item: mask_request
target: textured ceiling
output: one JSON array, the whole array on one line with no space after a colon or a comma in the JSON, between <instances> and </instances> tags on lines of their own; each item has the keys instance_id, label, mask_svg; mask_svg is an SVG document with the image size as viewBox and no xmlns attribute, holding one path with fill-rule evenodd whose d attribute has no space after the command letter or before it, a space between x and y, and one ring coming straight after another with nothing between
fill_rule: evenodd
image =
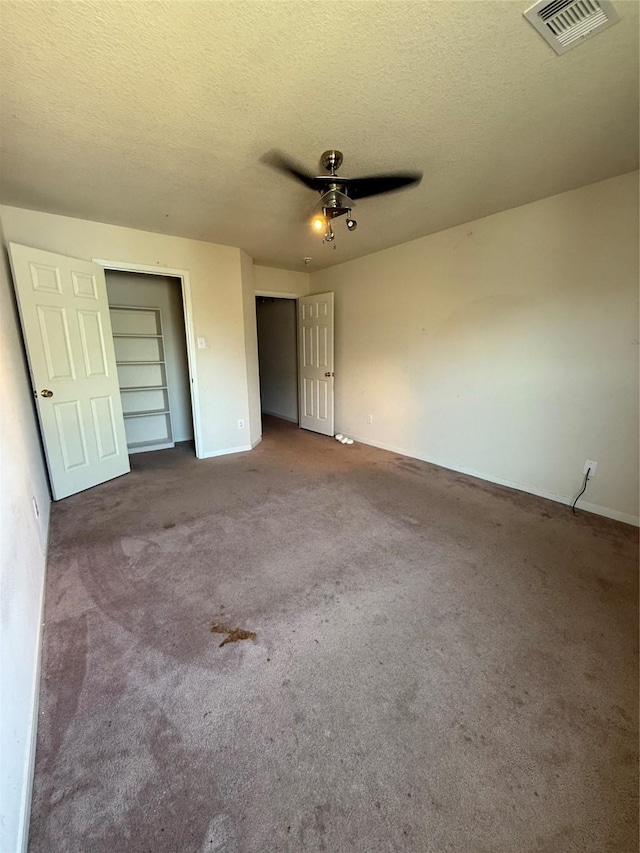
<instances>
[{"instance_id":1,"label":"textured ceiling","mask_svg":"<svg viewBox=\"0 0 640 853\"><path fill-rule=\"evenodd\" d=\"M241 247L261 264L301 270L303 256L315 258L311 269L324 267L480 217L638 168L638 2L615 2L622 21L565 55L558 57L521 15L532 0L387 2L333 2L329 0L200 2L111 2L1 1L2 202L9 204ZM360 227L351 234L338 219L335 246L322 244L305 221L318 195L261 165L260 156L279 147L316 172L321 151L335 146L345 153L341 174L347 177L398 169L424 170L419 188L359 202L354 212Z\"/></svg>"}]
</instances>

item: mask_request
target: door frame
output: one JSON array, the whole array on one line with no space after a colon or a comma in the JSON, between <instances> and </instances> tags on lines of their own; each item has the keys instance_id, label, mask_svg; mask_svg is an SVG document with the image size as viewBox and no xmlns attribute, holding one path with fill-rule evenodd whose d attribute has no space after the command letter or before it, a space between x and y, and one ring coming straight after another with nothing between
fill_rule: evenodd
<instances>
[{"instance_id":1,"label":"door frame","mask_svg":"<svg viewBox=\"0 0 640 853\"><path fill-rule=\"evenodd\" d=\"M194 330L190 278L189 271L185 270L149 265L92 258L92 262L102 267L107 271L118 271L138 273L149 275L169 276L180 280L181 288L186 341L187 358L190 383L190 395L196 459L206 458L203 451L200 418L199 413L199 397L196 366L196 340Z\"/></svg>"},{"instance_id":2,"label":"door frame","mask_svg":"<svg viewBox=\"0 0 640 853\"><path fill-rule=\"evenodd\" d=\"M286 292L279 292L260 290L255 290L253 295L263 297L280 298L296 300L297 301L303 295L299 294Z\"/></svg>"},{"instance_id":3,"label":"door frame","mask_svg":"<svg viewBox=\"0 0 640 853\"><path fill-rule=\"evenodd\" d=\"M298 299L302 297L300 294L259 290L254 290L254 302L257 297L291 300L295 302L295 309L296 319L295 330L296 336L295 347L296 369L296 396L298 415L296 421L290 420L287 418L282 418L300 427L299 398L299 384L300 380L299 367L298 338L298 324L297 320L298 314ZM255 315L256 337L258 332L257 324L257 309ZM261 412L261 428L262 426L262 410ZM259 357L258 355L258 369L259 367Z\"/></svg>"}]
</instances>

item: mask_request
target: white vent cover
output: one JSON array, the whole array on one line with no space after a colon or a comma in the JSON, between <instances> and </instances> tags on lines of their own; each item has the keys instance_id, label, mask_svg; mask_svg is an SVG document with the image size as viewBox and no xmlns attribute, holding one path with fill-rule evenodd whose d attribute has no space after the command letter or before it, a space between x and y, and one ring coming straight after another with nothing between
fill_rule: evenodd
<instances>
[{"instance_id":1,"label":"white vent cover","mask_svg":"<svg viewBox=\"0 0 640 853\"><path fill-rule=\"evenodd\" d=\"M557 53L561 54L574 47L618 21L620 17L609 0L540 0L524 12L524 16L553 48Z\"/></svg>"}]
</instances>

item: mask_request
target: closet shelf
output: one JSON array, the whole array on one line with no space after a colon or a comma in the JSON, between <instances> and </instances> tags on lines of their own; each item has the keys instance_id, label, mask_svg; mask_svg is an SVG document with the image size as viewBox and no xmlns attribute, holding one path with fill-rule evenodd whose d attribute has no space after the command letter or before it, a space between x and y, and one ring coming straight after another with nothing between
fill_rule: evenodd
<instances>
[{"instance_id":1,"label":"closet shelf","mask_svg":"<svg viewBox=\"0 0 640 853\"><path fill-rule=\"evenodd\" d=\"M124 418L144 417L149 416L165 415L170 414L170 409L158 409L156 410L148 410L127 412L123 412Z\"/></svg>"},{"instance_id":2,"label":"closet shelf","mask_svg":"<svg viewBox=\"0 0 640 853\"><path fill-rule=\"evenodd\" d=\"M125 333L113 333L112 337L119 338L134 338L157 339L162 338L162 335L154 334L147 334Z\"/></svg>"},{"instance_id":3,"label":"closet shelf","mask_svg":"<svg viewBox=\"0 0 640 853\"><path fill-rule=\"evenodd\" d=\"M128 407L136 407L131 411L123 411L128 451L132 453L169 448L174 446L171 421L166 359L160 308L128 306L110 306L115 328L114 339L121 394L139 394L137 398L127 397Z\"/></svg>"},{"instance_id":4,"label":"closet shelf","mask_svg":"<svg viewBox=\"0 0 640 853\"><path fill-rule=\"evenodd\" d=\"M153 385L151 386L134 386L120 387L121 392L151 391L162 390L168 390L166 385L158 386L160 385Z\"/></svg>"},{"instance_id":5,"label":"closet shelf","mask_svg":"<svg viewBox=\"0 0 640 853\"><path fill-rule=\"evenodd\" d=\"M165 364L164 360L121 360L116 362L117 366L124 365L161 365Z\"/></svg>"},{"instance_id":6,"label":"closet shelf","mask_svg":"<svg viewBox=\"0 0 640 853\"><path fill-rule=\"evenodd\" d=\"M167 449L175 446L173 441L164 438L150 441L145 441L129 443L127 448L130 450L138 450L143 448L147 450Z\"/></svg>"}]
</instances>

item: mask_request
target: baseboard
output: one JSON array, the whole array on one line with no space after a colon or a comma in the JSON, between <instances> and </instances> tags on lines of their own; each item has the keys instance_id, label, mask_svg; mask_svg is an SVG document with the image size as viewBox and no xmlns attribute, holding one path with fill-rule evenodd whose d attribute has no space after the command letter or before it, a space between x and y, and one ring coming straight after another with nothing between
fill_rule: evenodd
<instances>
[{"instance_id":1,"label":"baseboard","mask_svg":"<svg viewBox=\"0 0 640 853\"><path fill-rule=\"evenodd\" d=\"M209 451L205 452L200 458L210 458L242 452L248 451L254 448L250 443L245 445L222 449L223 450Z\"/></svg>"},{"instance_id":2,"label":"baseboard","mask_svg":"<svg viewBox=\"0 0 640 853\"><path fill-rule=\"evenodd\" d=\"M438 460L424 456L417 456L404 449L391 445L362 438L349 433L358 442L430 463L440 467L490 482L570 506L574 503L575 496L564 496L537 487L525 485L517 482L491 476L473 469L462 467L453 467ZM640 518L605 507L587 502L582 500L577 508L638 527L640 523Z\"/></svg>"},{"instance_id":3,"label":"baseboard","mask_svg":"<svg viewBox=\"0 0 640 853\"><path fill-rule=\"evenodd\" d=\"M579 501L578 510L582 509L585 511L604 516L636 527L640 527L640 518L624 513L584 501ZM568 505L572 504L575 498L565 501Z\"/></svg>"},{"instance_id":4,"label":"baseboard","mask_svg":"<svg viewBox=\"0 0 640 853\"><path fill-rule=\"evenodd\" d=\"M297 425L300 423L298 417L292 418L272 411L262 410L262 414L271 416L280 419L293 423Z\"/></svg>"},{"instance_id":5,"label":"baseboard","mask_svg":"<svg viewBox=\"0 0 640 853\"><path fill-rule=\"evenodd\" d=\"M251 449L254 449L262 440L262 436L261 434L258 438L251 443Z\"/></svg>"},{"instance_id":6,"label":"baseboard","mask_svg":"<svg viewBox=\"0 0 640 853\"><path fill-rule=\"evenodd\" d=\"M47 533L43 551L44 567L40 592L38 629L36 639L36 663L32 688L32 714L29 723L30 734L24 772L24 777L26 781L19 820L18 849L21 853L27 853L35 767L38 722L39 716L40 681L41 672L45 598L50 528L50 516L47 525Z\"/></svg>"}]
</instances>

